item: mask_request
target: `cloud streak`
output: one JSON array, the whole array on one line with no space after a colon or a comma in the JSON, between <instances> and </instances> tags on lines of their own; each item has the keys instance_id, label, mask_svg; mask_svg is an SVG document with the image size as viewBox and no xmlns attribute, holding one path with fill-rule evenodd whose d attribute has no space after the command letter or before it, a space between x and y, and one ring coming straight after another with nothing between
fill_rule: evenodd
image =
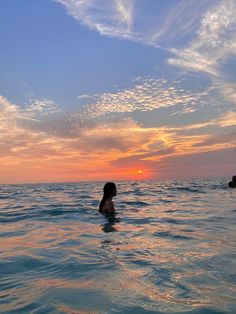
<instances>
[{"instance_id":1,"label":"cloud streak","mask_svg":"<svg viewBox=\"0 0 236 314\"><path fill-rule=\"evenodd\" d=\"M176 5L170 6L166 9L161 10L157 2L148 2L142 7L139 1L117 0L106 1L88 0L53 0L64 5L68 13L72 16L80 23L98 32L102 35L114 37L124 38L163 49L166 49L174 55L167 60L168 64L172 66L176 66L187 71L203 73L209 76L213 81L213 83L217 82L222 96L226 99L235 103L235 97L236 89L235 85L231 85L232 93L228 96L227 92L230 83L222 65L233 56L236 54L236 2L233 0L198 1L192 0L186 1L184 0L178 1Z\"/></svg>"},{"instance_id":2,"label":"cloud streak","mask_svg":"<svg viewBox=\"0 0 236 314\"><path fill-rule=\"evenodd\" d=\"M132 34L133 12L133 0L113 0L109 1L103 0L98 1L90 0L53 0L64 5L68 13L74 17L78 21L91 29L98 31L100 34L115 37L119 37L130 38L134 35Z\"/></svg>"},{"instance_id":3,"label":"cloud streak","mask_svg":"<svg viewBox=\"0 0 236 314\"><path fill-rule=\"evenodd\" d=\"M236 35L236 23L235 19L236 9L236 3L232 0L225 0L213 5L202 17L200 26L193 40L192 39L185 49L172 49L173 53L176 54L177 58L170 58L168 63L173 64L195 71L205 72L211 76L220 77L221 73L219 67L221 62L231 55L235 55Z\"/></svg>"}]
</instances>

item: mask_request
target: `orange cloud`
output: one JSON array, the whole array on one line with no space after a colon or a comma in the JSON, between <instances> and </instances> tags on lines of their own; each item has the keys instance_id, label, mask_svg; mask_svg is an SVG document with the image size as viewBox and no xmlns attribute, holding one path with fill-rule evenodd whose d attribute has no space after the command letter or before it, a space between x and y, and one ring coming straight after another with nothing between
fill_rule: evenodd
<instances>
[{"instance_id":1,"label":"orange cloud","mask_svg":"<svg viewBox=\"0 0 236 314\"><path fill-rule=\"evenodd\" d=\"M130 118L93 120L87 123L77 125L76 118L72 113L72 120L67 116L52 116L51 120L43 120L41 111L41 122L32 110L24 111L1 96L0 101L0 119L1 123L0 136L0 167L2 183L27 182L70 181L134 179L149 179L167 175L174 167L175 161L185 157L194 160L193 156L200 156L212 152L235 148L235 133L230 130L235 122L235 114L231 111L217 118L203 123L191 124L181 127L164 126L160 127L143 127ZM220 133L219 135L210 132L210 127L217 127L224 130L224 134ZM183 175L188 173L190 167L186 165L186 171L182 171ZM137 170L143 170L142 176L138 176Z\"/></svg>"}]
</instances>

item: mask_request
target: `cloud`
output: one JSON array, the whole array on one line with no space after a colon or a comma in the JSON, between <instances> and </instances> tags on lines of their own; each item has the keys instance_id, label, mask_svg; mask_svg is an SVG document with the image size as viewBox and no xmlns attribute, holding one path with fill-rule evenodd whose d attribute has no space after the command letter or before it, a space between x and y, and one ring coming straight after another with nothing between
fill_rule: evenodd
<instances>
[{"instance_id":1,"label":"cloud","mask_svg":"<svg viewBox=\"0 0 236 314\"><path fill-rule=\"evenodd\" d=\"M83 125L79 129L75 129L76 123L76 117L71 112L72 120L66 115L58 117L57 113L49 118L41 112L41 122L35 120L33 114L34 110L29 110L30 106L23 109L0 96L0 119L1 123L0 134L0 153L2 180L6 177L15 182L18 175L30 181L76 180L91 179L104 179L104 171L115 176L113 178L127 178L135 173L134 169L143 167L148 175L157 168L163 166L164 171L172 168L175 161L180 156L193 159L193 156L216 150L236 147L235 134L231 129L236 120L235 112L229 112L217 118L198 125L186 125L186 130L169 126L153 127L143 127L129 117L116 117L99 119ZM210 126L220 127L224 129L224 134L218 136L210 133L206 128ZM169 166L169 162L164 163L164 160L171 160L173 164ZM206 127L204 134L199 131ZM31 120L25 118L28 113Z\"/></svg>"},{"instance_id":2,"label":"cloud","mask_svg":"<svg viewBox=\"0 0 236 314\"><path fill-rule=\"evenodd\" d=\"M115 37L124 37L128 38L132 36L131 30L133 21L133 0L109 0L111 1L101 0L97 1L91 0L53 0L64 5L68 13L74 17L78 21L91 29L98 31L100 34Z\"/></svg>"},{"instance_id":3,"label":"cloud","mask_svg":"<svg viewBox=\"0 0 236 314\"><path fill-rule=\"evenodd\" d=\"M2 96L0 96L0 128L1 136L3 136L5 131L7 131L10 127L14 127L15 117L18 116L18 113L20 109L15 105L10 103L7 99Z\"/></svg>"},{"instance_id":4,"label":"cloud","mask_svg":"<svg viewBox=\"0 0 236 314\"><path fill-rule=\"evenodd\" d=\"M190 0L186 2L185 0L179 0L176 4L169 7L167 12L163 12L164 17L162 21L160 15L156 21L156 22L149 26L151 30L145 38L147 43L153 44L155 46L167 48L172 48L177 45L178 46L189 41L192 36L197 32L200 25L200 21L199 17L203 15L206 12L210 5L205 1L200 1ZM156 24L159 19L161 23Z\"/></svg>"},{"instance_id":5,"label":"cloud","mask_svg":"<svg viewBox=\"0 0 236 314\"><path fill-rule=\"evenodd\" d=\"M92 129L94 133L86 144L85 140L82 145L86 145L92 149L95 142L100 142L101 149L106 149L117 146L124 151L129 146L127 136L124 135L127 141L127 145L112 133L112 128L119 129L121 134L121 129L123 126L119 124L121 120L126 121L123 129L127 129L127 118L133 116L137 113L142 117L142 113L155 111L153 117L159 115L159 109L168 109L169 115L176 115L191 114L204 108L221 106L221 101L216 92L217 86L204 87L195 91L184 89L182 80L174 81L170 81L163 79L156 79L148 77L139 77L132 80L132 84L129 88L115 92L108 92L100 94L90 95L80 95L81 99L89 97L89 104L80 106L78 110L68 113L63 113L54 101L31 98L28 105L23 108L12 104L4 98L5 108L1 115L1 119L7 119L11 118L11 126L15 125L19 128L17 132L24 130L34 134L44 134L49 137L66 140L67 139L72 141L83 137L86 133L88 137ZM206 121L202 122L202 117L198 118L199 122L183 125L179 127L164 126L164 121L161 122L162 129L158 127L158 123L155 124L156 129L161 130L167 134L172 133L197 130L220 124L229 126L235 123L235 116L234 111L230 110L222 115L224 108L218 111L219 121ZM6 126L5 129L10 129L13 133L13 127ZM108 133L110 137L109 141L107 137ZM112 125L109 130L108 125ZM96 127L99 131L95 132ZM5 125L2 122L1 127Z\"/></svg>"},{"instance_id":6,"label":"cloud","mask_svg":"<svg viewBox=\"0 0 236 314\"><path fill-rule=\"evenodd\" d=\"M155 1L142 4L138 1L129 0L112 0L108 2L103 0L53 0L64 5L68 13L74 17L78 22L98 32L103 35L108 36L124 38L144 44L168 50L173 56L168 58L167 63L185 70L201 73L208 75L213 81L218 83L219 90L224 97L235 104L235 86L231 86L223 67L224 62L236 54L236 2L232 0L199 1L191 0L187 1L181 0L175 5L169 6L163 8ZM234 90L229 94L226 92L229 88Z\"/></svg>"},{"instance_id":7,"label":"cloud","mask_svg":"<svg viewBox=\"0 0 236 314\"><path fill-rule=\"evenodd\" d=\"M59 113L63 111L51 100L47 99L43 99L29 98L27 107L25 110L25 112L28 118L31 116L34 117L38 117L43 116L43 117L51 115L56 115L54 114Z\"/></svg>"},{"instance_id":8,"label":"cloud","mask_svg":"<svg viewBox=\"0 0 236 314\"><path fill-rule=\"evenodd\" d=\"M133 86L127 89L119 90L116 92L108 92L95 95L90 98L90 104L82 106L77 112L73 113L71 119L75 118L81 121L103 117L112 114L126 114L139 111L142 112L156 110L162 108L173 108L173 114L188 113L198 110L202 106L210 102L213 104L218 101L214 95L215 87L210 87L194 92L191 90L184 90L180 81L170 82L164 79L156 79L146 77L148 78L138 78L133 81Z\"/></svg>"},{"instance_id":9,"label":"cloud","mask_svg":"<svg viewBox=\"0 0 236 314\"><path fill-rule=\"evenodd\" d=\"M206 146L210 146L214 145L214 149L215 149L217 144L217 146L221 146L222 143L232 147L236 147L236 132L231 132L233 133L224 133L226 134L215 135L215 134L210 136L205 140L199 143L195 144L195 146L202 146L200 147Z\"/></svg>"},{"instance_id":10,"label":"cloud","mask_svg":"<svg viewBox=\"0 0 236 314\"><path fill-rule=\"evenodd\" d=\"M236 126L236 112L228 111L230 112L227 112L223 115L214 120L213 119L213 124L215 124L222 127L227 127Z\"/></svg>"},{"instance_id":11,"label":"cloud","mask_svg":"<svg viewBox=\"0 0 236 314\"><path fill-rule=\"evenodd\" d=\"M77 156L81 155L98 153L106 156L108 149L110 153L114 151L126 152L130 150L136 150L141 148L140 143L145 146L153 141L154 129L143 129L130 118L125 118L121 120L110 120L84 124L78 128L76 126L76 115L72 120L66 115L59 117L56 115L48 120L46 114L45 119L39 122L34 118L33 113L37 115L37 111L32 110L31 105L23 110L2 97L0 99L0 115L1 127L0 131L1 139L0 143L2 156L20 157L24 158L40 156L51 155L52 158L64 156L67 157L72 155L76 152ZM26 118L28 113L30 117L30 122ZM127 139L127 133L131 135ZM40 106L40 112L42 115L41 108Z\"/></svg>"},{"instance_id":12,"label":"cloud","mask_svg":"<svg viewBox=\"0 0 236 314\"><path fill-rule=\"evenodd\" d=\"M64 5L68 13L72 16L80 23L98 32L103 35L124 38L167 49L173 47L177 42L182 40L182 38L191 37L193 32L197 32L199 25L199 18L207 11L210 6L206 1L200 1L190 0L187 2L183 0L178 1L177 5L168 6L168 10L162 8L156 1L143 3L139 1L129 0L111 0L108 2L104 0L53 0ZM219 3L220 0L215 0L215 3Z\"/></svg>"},{"instance_id":13,"label":"cloud","mask_svg":"<svg viewBox=\"0 0 236 314\"><path fill-rule=\"evenodd\" d=\"M215 177L222 176L224 177L229 176L231 177L235 170L235 159L236 149L235 147L231 148L227 147L227 148L220 149L212 151L201 152L197 153L193 153L190 151L186 154L172 155L168 156L160 161L156 167L156 174L158 174L160 178L172 178L174 173L176 178L191 177Z\"/></svg>"},{"instance_id":14,"label":"cloud","mask_svg":"<svg viewBox=\"0 0 236 314\"><path fill-rule=\"evenodd\" d=\"M175 132L180 131L184 132L185 131L189 132L194 130L205 129L213 126L219 128L235 127L236 125L236 113L231 111L227 111L229 112L226 112L214 119L208 120L204 122L200 122L190 123L184 125L180 127L174 126L163 125L161 128L166 131L170 131Z\"/></svg>"},{"instance_id":15,"label":"cloud","mask_svg":"<svg viewBox=\"0 0 236 314\"><path fill-rule=\"evenodd\" d=\"M39 158L55 153L56 147L55 141L54 141L42 130L35 132L33 127L31 130L29 126L33 126L40 124L40 121L36 119L39 110L41 117L48 115L48 105L40 106L36 101L36 108L30 101L30 105L24 109L17 105L12 103L5 98L0 96L0 149L2 158L6 159L10 156L34 157L38 156Z\"/></svg>"},{"instance_id":16,"label":"cloud","mask_svg":"<svg viewBox=\"0 0 236 314\"><path fill-rule=\"evenodd\" d=\"M0 100L1 112L0 117L1 145L2 151L10 155L25 156L40 156L40 150L43 155L68 156L76 151L77 156L97 152L104 155L106 151L125 154L144 154L148 159L155 155L160 157L160 150L171 149L177 153L191 150L196 151L207 145L202 142L208 143L207 149L214 149L214 143L209 140L213 135L209 132L209 127L231 128L236 122L235 112L229 111L215 118L208 121L186 124L180 127L175 127L166 125L144 128L128 117L130 113L157 110L163 108L171 108L174 113L191 112L204 105L208 105L211 96L212 88L198 92L184 91L177 81L175 87L170 85L167 80L147 78L138 78L133 81L134 86L128 89L119 91L115 93L106 93L99 95L94 95L92 104L84 106L74 112L63 114L52 101L38 100L30 101L28 107L20 108L1 96ZM224 130L223 133L229 133L233 131ZM218 136L219 144L222 140ZM150 156L146 155L150 152Z\"/></svg>"},{"instance_id":17,"label":"cloud","mask_svg":"<svg viewBox=\"0 0 236 314\"><path fill-rule=\"evenodd\" d=\"M92 96L86 94L82 94L82 95L77 96L77 99L88 99Z\"/></svg>"},{"instance_id":18,"label":"cloud","mask_svg":"<svg viewBox=\"0 0 236 314\"><path fill-rule=\"evenodd\" d=\"M236 11L236 4L234 0L224 0L219 2L215 2L201 17L201 24L194 37L185 48L179 49L172 49L172 52L177 56L168 60L169 64L175 65L194 71L204 72L209 75L220 79L222 75L220 68L222 61L235 54L236 38L236 23L235 19Z\"/></svg>"},{"instance_id":19,"label":"cloud","mask_svg":"<svg viewBox=\"0 0 236 314\"><path fill-rule=\"evenodd\" d=\"M148 164L150 165L152 162L152 157L155 157L155 160L159 160L166 156L171 155L175 152L175 149L172 147L168 148L166 148L152 151L147 153L143 153L131 155L127 157L118 158L111 163L113 164L111 165L125 168L126 167L132 167L134 163L135 164L140 164L142 163L143 165Z\"/></svg>"},{"instance_id":20,"label":"cloud","mask_svg":"<svg viewBox=\"0 0 236 314\"><path fill-rule=\"evenodd\" d=\"M236 84L230 83L221 83L223 84L219 84L219 88L220 92L223 96L225 99L234 104L236 104Z\"/></svg>"}]
</instances>

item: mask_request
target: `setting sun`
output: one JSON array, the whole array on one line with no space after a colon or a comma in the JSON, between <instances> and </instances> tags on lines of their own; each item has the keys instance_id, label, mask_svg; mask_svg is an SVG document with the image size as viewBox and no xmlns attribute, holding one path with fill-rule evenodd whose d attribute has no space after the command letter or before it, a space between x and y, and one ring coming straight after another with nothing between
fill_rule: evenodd
<instances>
[{"instance_id":1,"label":"setting sun","mask_svg":"<svg viewBox=\"0 0 236 314\"><path fill-rule=\"evenodd\" d=\"M137 172L138 174L142 174L144 172L142 170L138 170Z\"/></svg>"}]
</instances>

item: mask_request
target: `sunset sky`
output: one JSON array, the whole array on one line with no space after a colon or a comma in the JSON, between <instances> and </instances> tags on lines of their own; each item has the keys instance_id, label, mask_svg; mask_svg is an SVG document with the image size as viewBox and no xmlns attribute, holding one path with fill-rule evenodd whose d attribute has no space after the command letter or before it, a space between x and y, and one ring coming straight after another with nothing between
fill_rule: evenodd
<instances>
[{"instance_id":1,"label":"sunset sky","mask_svg":"<svg viewBox=\"0 0 236 314\"><path fill-rule=\"evenodd\" d=\"M161 179L203 177L232 177L236 170L236 0L231 0L73 0L0 0L0 7L0 183L49 182L137 179Z\"/></svg>"}]
</instances>

